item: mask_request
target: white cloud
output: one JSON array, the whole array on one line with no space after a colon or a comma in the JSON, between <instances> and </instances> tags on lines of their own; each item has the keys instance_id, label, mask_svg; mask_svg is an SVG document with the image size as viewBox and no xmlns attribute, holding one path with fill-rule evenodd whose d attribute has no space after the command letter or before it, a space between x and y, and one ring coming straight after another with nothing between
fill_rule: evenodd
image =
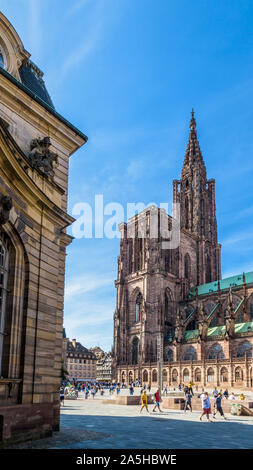
<instances>
[{"instance_id":1,"label":"white cloud","mask_svg":"<svg viewBox=\"0 0 253 470\"><path fill-rule=\"evenodd\" d=\"M79 296L88 292L93 291L105 286L109 285L113 282L111 278L105 277L100 277L95 274L93 278L91 275L86 275L79 278L73 279L69 282L66 283L65 294L65 299L68 300L73 297Z\"/></svg>"}]
</instances>

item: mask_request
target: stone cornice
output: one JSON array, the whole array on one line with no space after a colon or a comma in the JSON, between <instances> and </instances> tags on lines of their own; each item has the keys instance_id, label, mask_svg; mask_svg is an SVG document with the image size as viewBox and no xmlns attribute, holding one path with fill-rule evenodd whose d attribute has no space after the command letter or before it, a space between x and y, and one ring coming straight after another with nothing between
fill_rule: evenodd
<instances>
[{"instance_id":1,"label":"stone cornice","mask_svg":"<svg viewBox=\"0 0 253 470\"><path fill-rule=\"evenodd\" d=\"M5 69L0 68L0 100L3 104L32 125L40 132L53 138L68 151L70 155L87 142L88 138L68 121L42 100L33 93L14 77L4 70Z\"/></svg>"}]
</instances>

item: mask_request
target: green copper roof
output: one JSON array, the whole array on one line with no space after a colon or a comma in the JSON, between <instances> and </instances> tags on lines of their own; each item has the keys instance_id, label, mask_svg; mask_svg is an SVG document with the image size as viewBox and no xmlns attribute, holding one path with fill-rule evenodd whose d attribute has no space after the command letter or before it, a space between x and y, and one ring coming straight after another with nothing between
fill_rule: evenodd
<instances>
[{"instance_id":1,"label":"green copper roof","mask_svg":"<svg viewBox=\"0 0 253 470\"><path fill-rule=\"evenodd\" d=\"M188 330L186 331L185 331L184 335L184 339L185 341L193 339L197 337L198 335L198 330Z\"/></svg>"},{"instance_id":2,"label":"green copper roof","mask_svg":"<svg viewBox=\"0 0 253 470\"><path fill-rule=\"evenodd\" d=\"M218 326L210 328L208 328L207 336L210 337L224 335L226 330L225 324L224 326Z\"/></svg>"},{"instance_id":3,"label":"green copper roof","mask_svg":"<svg viewBox=\"0 0 253 470\"><path fill-rule=\"evenodd\" d=\"M253 322L248 322L244 323L239 323L235 325L235 333L244 333L249 331L253 331Z\"/></svg>"},{"instance_id":4,"label":"green copper roof","mask_svg":"<svg viewBox=\"0 0 253 470\"><path fill-rule=\"evenodd\" d=\"M232 287L241 286L243 283L243 274L238 274L240 275L233 276L219 281L216 281L198 286L198 295L201 295L216 292L218 289L218 282L220 283L220 290L229 289L231 285ZM253 272L247 272L249 273L245 273L245 280L246 284L248 284L253 283ZM189 297L195 297L196 295L196 288L192 287L189 292Z\"/></svg>"},{"instance_id":5,"label":"green copper roof","mask_svg":"<svg viewBox=\"0 0 253 470\"><path fill-rule=\"evenodd\" d=\"M235 334L240 333L245 333L251 331L253 332L253 322L247 322L245 323L241 323L235 324ZM226 329L225 325L221 326L217 326L210 328L208 328L208 331L207 336L209 337L224 336L225 334ZM198 336L198 330L186 330L184 334L184 341L186 341L194 339Z\"/></svg>"}]
</instances>

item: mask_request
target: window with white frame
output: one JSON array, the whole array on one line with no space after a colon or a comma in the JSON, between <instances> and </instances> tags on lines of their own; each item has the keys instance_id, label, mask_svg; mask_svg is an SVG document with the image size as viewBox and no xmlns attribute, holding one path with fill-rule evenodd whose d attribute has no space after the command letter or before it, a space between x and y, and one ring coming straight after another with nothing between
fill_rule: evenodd
<instances>
[{"instance_id":1,"label":"window with white frame","mask_svg":"<svg viewBox=\"0 0 253 470\"><path fill-rule=\"evenodd\" d=\"M0 239L0 378L2 375L2 365L3 349L4 337L5 333L4 330L5 326L6 306L6 299L7 287L8 273L9 253L6 247Z\"/></svg>"}]
</instances>

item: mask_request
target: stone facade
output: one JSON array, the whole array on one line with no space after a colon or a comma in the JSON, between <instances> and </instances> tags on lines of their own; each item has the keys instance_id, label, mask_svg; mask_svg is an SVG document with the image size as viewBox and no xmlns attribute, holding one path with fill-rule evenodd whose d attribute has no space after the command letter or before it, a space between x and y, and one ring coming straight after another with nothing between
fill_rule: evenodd
<instances>
[{"instance_id":1,"label":"stone facade","mask_svg":"<svg viewBox=\"0 0 253 470\"><path fill-rule=\"evenodd\" d=\"M14 28L0 12L0 119L0 282L0 439L22 439L26 436L45 435L59 428L59 389L62 361L63 304L66 248L72 240L65 230L75 220L67 214L68 172L70 155L88 140L85 136L55 111L42 78L43 74L29 59L30 55L25 49Z\"/></svg>"},{"instance_id":2,"label":"stone facade","mask_svg":"<svg viewBox=\"0 0 253 470\"><path fill-rule=\"evenodd\" d=\"M114 316L114 366L116 371L115 380L122 382L130 382L137 379L155 386L162 383L172 386L191 381L201 386L216 385L243 387L252 387L253 302L253 272L227 279L221 280L220 245L217 240L217 229L215 199L215 181L207 178L205 166L196 133L196 123L193 111L190 123L190 133L180 180L173 181L173 201L180 206L180 235L179 246L171 249L164 247L164 241L169 240L161 230L164 225L170 229L175 218L167 215L164 210L152 206L119 226L121 232L120 253L118 260L118 278L115 283L117 290L117 304ZM151 235L154 220L157 227L157 235Z\"/></svg>"},{"instance_id":3,"label":"stone facade","mask_svg":"<svg viewBox=\"0 0 253 470\"><path fill-rule=\"evenodd\" d=\"M101 383L108 382L108 383L112 382L112 357L111 353L107 353L99 359L98 359L97 363L96 372L96 380Z\"/></svg>"},{"instance_id":4,"label":"stone facade","mask_svg":"<svg viewBox=\"0 0 253 470\"><path fill-rule=\"evenodd\" d=\"M96 381L96 367L97 359L95 355L89 350L82 345L73 338L72 341L68 341L67 346L67 368L69 375L69 380L82 381Z\"/></svg>"}]
</instances>

